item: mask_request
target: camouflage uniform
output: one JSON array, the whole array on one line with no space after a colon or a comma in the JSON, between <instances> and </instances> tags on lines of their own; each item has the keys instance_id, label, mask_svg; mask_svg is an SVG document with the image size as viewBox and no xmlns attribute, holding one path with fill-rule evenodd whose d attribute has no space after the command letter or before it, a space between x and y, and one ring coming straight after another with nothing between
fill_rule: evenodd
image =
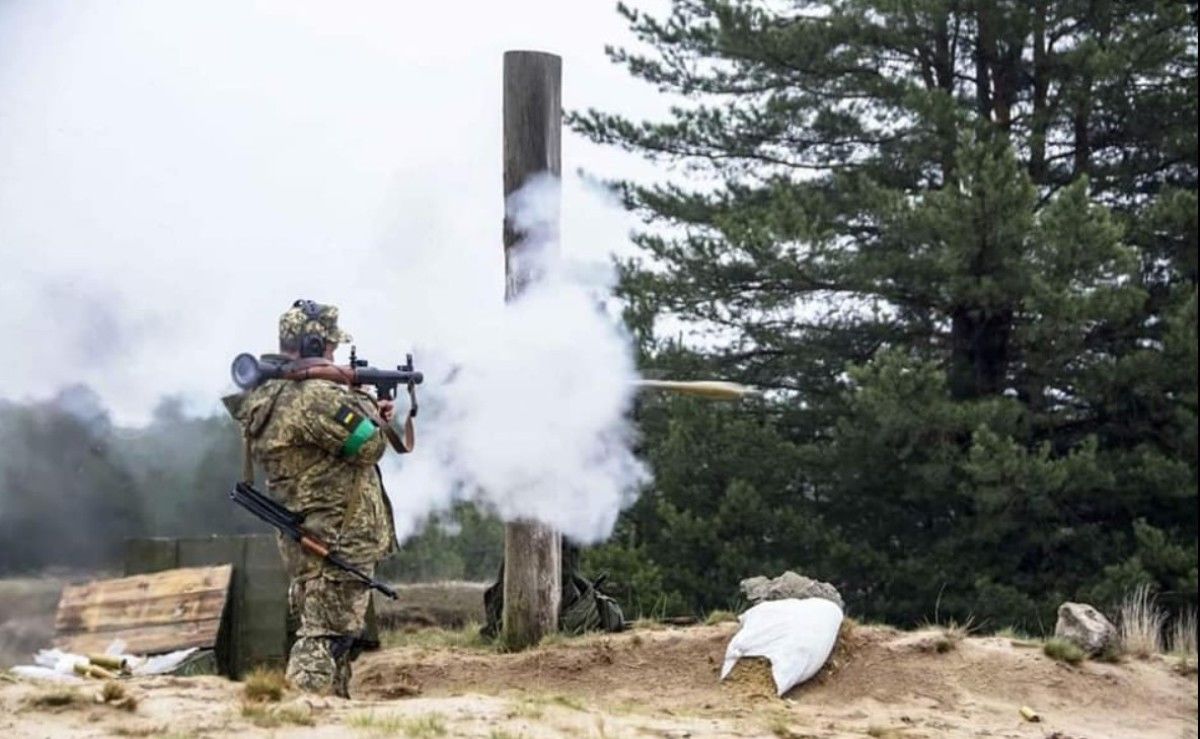
<instances>
[{"instance_id":1,"label":"camouflage uniform","mask_svg":"<svg viewBox=\"0 0 1200 739\"><path fill-rule=\"evenodd\" d=\"M395 545L391 510L376 465L387 447L374 401L369 395L329 381L313 379L303 381L269 380L228 404L247 437L252 457L266 470L269 492L285 507L304 516L304 526L354 566L372 576L374 567ZM301 690L348 697L351 651L356 637L363 631L370 590L344 573L303 550L291 539L279 536L279 547L290 578L289 605L298 636L290 651L286 677ZM318 332L330 343L350 340L336 327L337 308L322 306L321 320L309 320L297 309L289 310L280 320L281 346L303 332Z\"/></svg>"}]
</instances>

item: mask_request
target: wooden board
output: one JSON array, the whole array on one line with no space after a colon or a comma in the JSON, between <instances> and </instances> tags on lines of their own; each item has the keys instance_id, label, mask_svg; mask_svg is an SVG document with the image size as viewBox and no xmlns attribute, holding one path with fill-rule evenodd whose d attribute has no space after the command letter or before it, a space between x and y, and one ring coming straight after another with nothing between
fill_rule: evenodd
<instances>
[{"instance_id":1,"label":"wooden board","mask_svg":"<svg viewBox=\"0 0 1200 739\"><path fill-rule=\"evenodd\" d=\"M211 648L215 645L230 586L232 565L185 568L64 587L55 620L56 635L55 646L76 653L103 652L112 641L119 639L126 643L125 653L134 654L155 654L191 647Z\"/></svg>"}]
</instances>

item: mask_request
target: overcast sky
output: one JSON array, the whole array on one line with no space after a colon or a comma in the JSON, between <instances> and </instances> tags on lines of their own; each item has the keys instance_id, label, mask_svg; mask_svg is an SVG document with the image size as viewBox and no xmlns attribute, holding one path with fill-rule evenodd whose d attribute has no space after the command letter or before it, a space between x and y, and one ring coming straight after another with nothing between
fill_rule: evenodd
<instances>
[{"instance_id":1,"label":"overcast sky","mask_svg":"<svg viewBox=\"0 0 1200 739\"><path fill-rule=\"evenodd\" d=\"M344 320L360 344L394 358L421 333L408 326L438 302L425 299L434 290L462 290L491 302L501 295L501 59L505 49L539 49L564 57L564 108L594 107L644 117L664 110L663 97L606 60L603 45L634 43L612 0L520 0L443 3L379 2L120 1L0 0L0 334L9 342L0 397L47 397L72 380L94 385L123 421L140 420L163 393L181 392L196 410L205 410L223 385L234 352L269 349L281 309L298 296L342 304ZM620 250L623 216L581 204L569 182L564 207L564 249ZM569 134L564 137L564 170L581 167L602 176L649 174L649 165ZM663 0L638 0L638 7L663 8Z\"/></svg>"}]
</instances>

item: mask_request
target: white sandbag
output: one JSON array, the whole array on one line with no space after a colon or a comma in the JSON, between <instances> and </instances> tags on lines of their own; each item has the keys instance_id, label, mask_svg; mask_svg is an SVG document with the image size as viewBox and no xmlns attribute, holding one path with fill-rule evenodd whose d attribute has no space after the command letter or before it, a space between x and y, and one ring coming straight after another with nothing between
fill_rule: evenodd
<instances>
[{"instance_id":1,"label":"white sandbag","mask_svg":"<svg viewBox=\"0 0 1200 739\"><path fill-rule=\"evenodd\" d=\"M763 602L749 609L739 617L741 627L728 644L720 679L724 680L741 657L764 657L770 661L777 692L780 697L793 687L809 679L816 674L829 658L835 644L843 618L843 612L834 602L821 598L805 598Z\"/></svg>"},{"instance_id":2,"label":"white sandbag","mask_svg":"<svg viewBox=\"0 0 1200 739\"><path fill-rule=\"evenodd\" d=\"M69 684L76 684L85 682L73 674L67 674L57 671L53 668L39 665L20 665L10 668L11 673L23 678L41 680Z\"/></svg>"}]
</instances>

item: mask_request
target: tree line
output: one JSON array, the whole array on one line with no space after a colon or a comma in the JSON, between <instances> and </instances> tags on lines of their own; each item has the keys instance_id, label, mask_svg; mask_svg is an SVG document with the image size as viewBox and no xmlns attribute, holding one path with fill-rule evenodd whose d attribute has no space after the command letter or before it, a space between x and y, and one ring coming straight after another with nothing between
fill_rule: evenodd
<instances>
[{"instance_id":1,"label":"tree line","mask_svg":"<svg viewBox=\"0 0 1200 739\"><path fill-rule=\"evenodd\" d=\"M1197 518L1197 2L870 0L776 3L741 0L675 0L665 18L620 5L640 48L609 48L614 63L680 101L663 120L639 121L601 110L575 111L570 125L591 140L635 153L681 175L658 182L614 182L626 205L641 217L640 254L623 264L621 288L644 368L681 377L721 376L766 388L769 399L754 407L721 408L663 401L643 406L641 424L657 483L622 521L619 538L591 556L593 563L632 573L628 593L665 606L722 607L740 575L794 568L839 585L853 611L904 624L933 615L1037 628L1068 598L1107 604L1136 583L1148 583L1170 602L1196 604Z\"/></svg>"},{"instance_id":2,"label":"tree line","mask_svg":"<svg viewBox=\"0 0 1200 739\"><path fill-rule=\"evenodd\" d=\"M217 534L271 533L271 529L236 506L227 498L230 487L241 475L241 437L235 424L225 416L199 417L186 415L178 398L163 398L144 427L124 428L114 424L98 396L87 387L71 387L46 401L21 403L0 401L0 576L51 571L120 573L126 539L142 537L201 537ZM385 577L406 581L453 579L481 580L496 577L503 546L503 524L469 506L462 506L430 519L380 570Z\"/></svg>"}]
</instances>

